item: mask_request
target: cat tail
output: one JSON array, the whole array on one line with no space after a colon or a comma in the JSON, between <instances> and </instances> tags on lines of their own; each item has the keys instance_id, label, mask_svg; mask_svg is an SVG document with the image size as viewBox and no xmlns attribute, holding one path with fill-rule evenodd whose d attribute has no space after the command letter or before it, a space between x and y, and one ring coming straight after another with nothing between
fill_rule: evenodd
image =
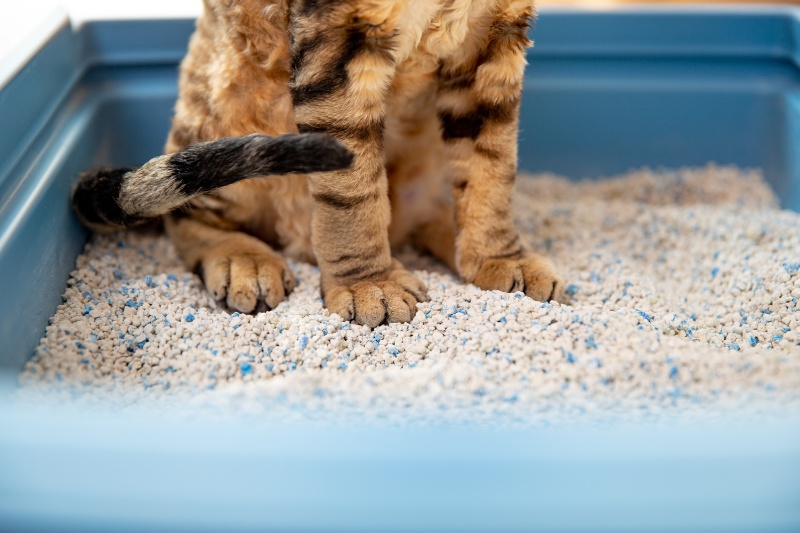
<instances>
[{"instance_id":1,"label":"cat tail","mask_svg":"<svg viewBox=\"0 0 800 533\"><path fill-rule=\"evenodd\" d=\"M137 168L101 168L82 174L73 189L72 204L81 222L93 230L106 231L134 226L167 214L185 204L194 197L248 178L295 173L325 172L347 168L352 164L353 156L341 143L323 133L288 134L274 137L257 134L240 137L232 137L194 144L178 152L157 157Z\"/></svg>"}]
</instances>

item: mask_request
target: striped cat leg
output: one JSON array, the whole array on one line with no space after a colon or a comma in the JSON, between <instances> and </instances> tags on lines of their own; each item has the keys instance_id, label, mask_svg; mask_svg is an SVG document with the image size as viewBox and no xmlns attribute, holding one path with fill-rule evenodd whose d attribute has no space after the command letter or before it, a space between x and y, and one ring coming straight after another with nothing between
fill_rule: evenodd
<instances>
[{"instance_id":1,"label":"striped cat leg","mask_svg":"<svg viewBox=\"0 0 800 533\"><path fill-rule=\"evenodd\" d=\"M383 147L386 93L395 67L394 50L397 12L394 1L355 2L303 0L293 3L291 18L292 48L292 73L291 90L300 132L325 132L343 142L356 156L350 170L308 176L313 201L312 240L321 275L321 288L326 307L343 318L373 327L383 322L402 322L411 320L416 313L416 304L426 298L426 288L391 257L388 235L390 215Z\"/></svg>"},{"instance_id":2,"label":"striped cat leg","mask_svg":"<svg viewBox=\"0 0 800 533\"><path fill-rule=\"evenodd\" d=\"M165 229L187 267L199 273L210 293L218 300L225 300L229 307L245 313L254 312L262 300L271 310L283 301L295 288L295 278L284 259L261 240L241 232L227 230L207 225L188 216L172 215L165 218Z\"/></svg>"},{"instance_id":3,"label":"striped cat leg","mask_svg":"<svg viewBox=\"0 0 800 533\"><path fill-rule=\"evenodd\" d=\"M531 253L518 234L510 209L517 168L517 143L518 117L525 61L525 50L529 43L527 32L532 14L530 3L510 0L490 26L483 47L469 57L443 62L439 74L438 114L442 124L442 132L450 165L458 231L456 246L456 263L462 278L484 289L511 292L521 291L533 298L542 301L558 299L563 291L563 280L549 260Z\"/></svg>"}]
</instances>

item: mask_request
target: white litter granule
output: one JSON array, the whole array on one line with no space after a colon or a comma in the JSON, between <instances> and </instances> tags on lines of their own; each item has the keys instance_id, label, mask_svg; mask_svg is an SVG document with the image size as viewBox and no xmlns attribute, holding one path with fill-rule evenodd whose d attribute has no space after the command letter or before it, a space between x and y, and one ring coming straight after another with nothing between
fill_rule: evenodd
<instances>
[{"instance_id":1,"label":"white litter granule","mask_svg":"<svg viewBox=\"0 0 800 533\"><path fill-rule=\"evenodd\" d=\"M482 291L464 283L432 260L408 251L400 258L429 286L430 302L420 305L412 323L368 328L347 323L325 310L319 297L318 269L303 263L290 264L300 283L289 299L273 311L252 316L227 312L205 292L200 280L184 268L166 237L133 233L94 237L77 262L62 303L20 379L20 397L139 409L194 405L212 408L202 412L266 413L305 417L529 424L593 420L686 417L742 410L787 413L800 403L800 214L780 210L759 172L709 166L675 171L640 171L604 181L572 182L552 175L524 176L518 180L516 214L521 230L535 248L553 259L568 281L566 303L540 303L517 294Z\"/></svg>"}]
</instances>

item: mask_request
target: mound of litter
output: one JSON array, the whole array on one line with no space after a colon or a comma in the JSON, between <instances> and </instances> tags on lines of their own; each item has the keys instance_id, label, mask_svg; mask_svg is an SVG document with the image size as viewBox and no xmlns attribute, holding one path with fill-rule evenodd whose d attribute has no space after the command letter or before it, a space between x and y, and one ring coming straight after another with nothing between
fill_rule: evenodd
<instances>
[{"instance_id":1,"label":"mound of litter","mask_svg":"<svg viewBox=\"0 0 800 533\"><path fill-rule=\"evenodd\" d=\"M565 303L540 303L518 294L483 291L463 283L436 262L406 250L400 257L429 287L430 302L420 305L413 322L366 329L326 312L319 298L319 270L307 264L291 263L299 282L297 290L274 311L252 315L229 313L207 294L198 278L184 268L166 237L133 233L94 237L78 260L61 305L20 377L20 397L26 401L53 400L134 410L190 405L231 414L283 413L288 417L307 417L530 424L594 420L682 418L742 410L786 413L800 405L800 214L780 210L759 172L711 166L673 171L639 171L603 181L572 182L552 175L520 176L514 208L520 229L535 248L555 260L568 282Z\"/></svg>"}]
</instances>

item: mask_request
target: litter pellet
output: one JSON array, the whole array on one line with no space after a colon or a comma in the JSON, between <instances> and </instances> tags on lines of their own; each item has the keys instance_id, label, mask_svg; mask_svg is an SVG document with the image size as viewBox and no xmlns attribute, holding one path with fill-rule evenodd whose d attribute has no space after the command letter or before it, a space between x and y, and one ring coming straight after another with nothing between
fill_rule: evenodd
<instances>
[{"instance_id":1,"label":"litter pellet","mask_svg":"<svg viewBox=\"0 0 800 533\"><path fill-rule=\"evenodd\" d=\"M406 249L399 258L429 287L430 301L420 305L412 322L368 329L327 313L319 297L319 271L309 264L290 263L300 283L289 299L272 311L250 315L230 312L210 297L197 277L185 269L165 236L129 232L93 238L78 260L59 308L20 377L19 401L53 400L131 410L190 405L213 412L366 420L531 424L702 417L731 412L786 413L800 405L800 214L781 210L759 172L711 165L702 168L635 172L605 180L573 182L553 175L519 176L514 215L533 248L553 259L567 279L564 303L540 303L522 295L484 291L463 283L433 260Z\"/></svg>"}]
</instances>

